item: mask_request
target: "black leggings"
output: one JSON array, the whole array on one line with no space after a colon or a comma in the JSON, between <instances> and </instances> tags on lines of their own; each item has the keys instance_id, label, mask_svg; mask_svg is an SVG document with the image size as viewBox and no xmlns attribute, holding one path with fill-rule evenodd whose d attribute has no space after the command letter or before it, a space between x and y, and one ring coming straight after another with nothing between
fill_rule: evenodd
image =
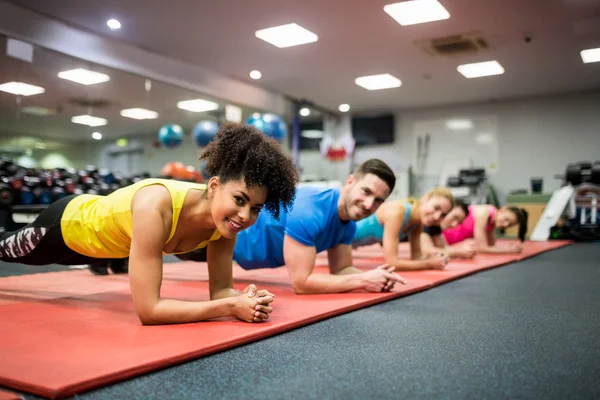
<instances>
[{"instance_id":1,"label":"black leggings","mask_svg":"<svg viewBox=\"0 0 600 400\"><path fill-rule=\"evenodd\" d=\"M207 250L208 246L186 253L180 254L175 254L176 257L182 260L187 261L206 262L207 260Z\"/></svg>"},{"instance_id":2,"label":"black leggings","mask_svg":"<svg viewBox=\"0 0 600 400\"><path fill-rule=\"evenodd\" d=\"M5 232L0 235L0 261L19 263L30 265L47 265L51 264L74 265L91 264L98 263L99 259L82 255L70 249L65 243L62 235L61 218L66 206L76 195L71 195L55 202L37 216L33 222L13 232Z\"/></svg>"}]
</instances>

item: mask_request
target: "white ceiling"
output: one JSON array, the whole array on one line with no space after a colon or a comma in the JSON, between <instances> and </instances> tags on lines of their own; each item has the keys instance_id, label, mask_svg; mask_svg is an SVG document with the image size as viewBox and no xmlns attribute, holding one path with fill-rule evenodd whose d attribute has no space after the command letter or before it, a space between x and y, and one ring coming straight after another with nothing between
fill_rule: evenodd
<instances>
[{"instance_id":1,"label":"white ceiling","mask_svg":"<svg viewBox=\"0 0 600 400\"><path fill-rule=\"evenodd\" d=\"M12 2L84 30L119 39L135 45L294 97L308 100L335 111L340 103L349 103L354 111L390 110L496 100L600 88L600 63L583 65L579 54L582 49L600 46L600 0L440 0L452 16L447 20L402 27L383 11L383 6L394 0L220 0L168 1L160 0L112 0L94 1L68 0L16 0ZM478 54L449 58L431 57L414 45L417 41L476 31L490 43L490 48ZM319 42L280 50L256 38L255 30L295 22L319 35ZM497 59L506 69L505 75L468 80L456 71L458 64ZM389 72L403 81L401 88L370 92L354 85L355 77ZM124 27L114 33L105 24L109 18L118 18ZM251 81L247 75L251 69L259 69L264 77L259 81ZM533 39L528 43L523 39L527 34Z\"/></svg>"}]
</instances>

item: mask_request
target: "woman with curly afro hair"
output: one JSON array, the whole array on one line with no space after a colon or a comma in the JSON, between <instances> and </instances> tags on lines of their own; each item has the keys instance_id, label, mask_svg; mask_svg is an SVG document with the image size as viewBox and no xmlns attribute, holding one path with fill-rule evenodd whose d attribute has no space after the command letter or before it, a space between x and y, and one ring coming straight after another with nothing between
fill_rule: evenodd
<instances>
[{"instance_id":1,"label":"woman with curly afro hair","mask_svg":"<svg viewBox=\"0 0 600 400\"><path fill-rule=\"evenodd\" d=\"M295 167L278 142L252 127L238 124L224 124L209 145L203 151L199 159L207 161L207 170L212 177L204 184L162 179L145 179L105 196L85 194L68 196L52 204L31 223L14 232L0 234L0 257L2 261L34 265L61 264L65 265L92 264L102 259L121 259L129 257L129 278L133 305L142 324L164 324L196 322L219 317L234 317L247 322L259 322L268 320L274 295L251 284L240 293L233 289L232 270L232 256L237 233L253 225L261 212L270 212L275 219L292 207L298 178ZM160 298L164 254L182 254L207 247L210 294L210 301L188 301Z\"/></svg>"}]
</instances>

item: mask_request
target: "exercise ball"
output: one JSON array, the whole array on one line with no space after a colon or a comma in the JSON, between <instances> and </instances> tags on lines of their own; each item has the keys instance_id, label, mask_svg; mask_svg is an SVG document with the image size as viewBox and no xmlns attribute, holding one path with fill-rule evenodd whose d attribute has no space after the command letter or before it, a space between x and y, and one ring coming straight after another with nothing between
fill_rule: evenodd
<instances>
[{"instance_id":1,"label":"exercise ball","mask_svg":"<svg viewBox=\"0 0 600 400\"><path fill-rule=\"evenodd\" d=\"M216 122L208 120L200 121L194 126L192 131L192 135L198 147L202 147L208 145L214 138L219 128L218 124Z\"/></svg>"},{"instance_id":2,"label":"exercise ball","mask_svg":"<svg viewBox=\"0 0 600 400\"><path fill-rule=\"evenodd\" d=\"M287 126L281 117L274 114L267 113L262 116L265 126L264 132L269 136L275 139L279 142L281 142L286 138L287 134Z\"/></svg>"},{"instance_id":3,"label":"exercise ball","mask_svg":"<svg viewBox=\"0 0 600 400\"><path fill-rule=\"evenodd\" d=\"M161 144L168 148L174 148L178 146L182 143L183 139L183 130L180 125L174 124L168 124L161 127L158 134L159 140Z\"/></svg>"},{"instance_id":4,"label":"exercise ball","mask_svg":"<svg viewBox=\"0 0 600 400\"><path fill-rule=\"evenodd\" d=\"M262 118L262 115L258 114L259 113L254 113L249 117L246 124L254 127L259 130L264 132L265 126L265 124Z\"/></svg>"},{"instance_id":5,"label":"exercise ball","mask_svg":"<svg viewBox=\"0 0 600 400\"><path fill-rule=\"evenodd\" d=\"M161 176L166 178L177 179L181 179L182 176L184 176L186 167L182 162L169 162L162 168L161 172Z\"/></svg>"},{"instance_id":6,"label":"exercise ball","mask_svg":"<svg viewBox=\"0 0 600 400\"><path fill-rule=\"evenodd\" d=\"M283 141L287 135L287 127L285 123L278 115L267 113L262 115L258 114L254 114L247 120L247 124L253 126L267 135L273 138L279 142Z\"/></svg>"}]
</instances>

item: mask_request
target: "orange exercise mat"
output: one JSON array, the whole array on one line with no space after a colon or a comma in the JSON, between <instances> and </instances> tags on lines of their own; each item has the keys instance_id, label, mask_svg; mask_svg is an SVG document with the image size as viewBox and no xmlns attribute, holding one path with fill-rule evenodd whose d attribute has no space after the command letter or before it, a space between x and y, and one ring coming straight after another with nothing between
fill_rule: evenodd
<instances>
[{"instance_id":1,"label":"orange exercise mat","mask_svg":"<svg viewBox=\"0 0 600 400\"><path fill-rule=\"evenodd\" d=\"M298 296L294 294L289 284L286 269L245 271L236 266L233 274L239 291L251 282L276 294L273 316L268 323L252 324L230 319L190 324L159 326L141 326L134 312L130 297L127 277L122 275L94 276L84 270L55 272L0 278L0 369L0 385L46 397L57 398L69 396L172 365L222 351L337 315L430 288L442 282L516 260L514 256L494 256L465 261L452 261L446 270L402 273L409 281L408 285L397 285L392 293L355 293ZM165 278L161 296L189 300L208 300L207 269L205 263L184 262L164 265ZM531 254L564 245L569 242L550 242L545 246L531 247ZM356 266L368 268L375 265L367 258L357 258ZM317 265L315 271L326 272L327 266Z\"/></svg>"}]
</instances>

